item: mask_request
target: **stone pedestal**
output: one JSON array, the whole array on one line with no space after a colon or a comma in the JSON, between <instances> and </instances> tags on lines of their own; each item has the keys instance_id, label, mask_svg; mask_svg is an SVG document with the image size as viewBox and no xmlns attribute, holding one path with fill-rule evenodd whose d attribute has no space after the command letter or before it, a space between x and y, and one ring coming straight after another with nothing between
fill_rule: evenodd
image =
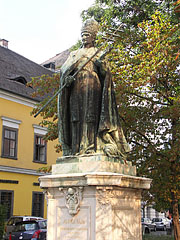
<instances>
[{"instance_id":1,"label":"stone pedestal","mask_svg":"<svg viewBox=\"0 0 180 240\"><path fill-rule=\"evenodd\" d=\"M132 163L127 161L122 160L118 158L111 158L107 156L100 154L94 154L90 155L72 156L67 156L58 158L55 165L52 166L52 173L55 174L65 174L74 173L95 172L105 172L120 173L122 174L136 176L136 167L131 165L133 164Z\"/></svg>"},{"instance_id":2,"label":"stone pedestal","mask_svg":"<svg viewBox=\"0 0 180 240\"><path fill-rule=\"evenodd\" d=\"M150 179L133 176L136 173L134 167L125 163L118 163L114 161L109 162L108 159L102 161L98 161L100 156L89 159L84 158L67 159L62 158L62 162L53 166L53 175L40 177L40 185L45 191L48 202L48 224L47 239L50 240L142 240L141 223L141 193L142 189L149 189L151 181ZM118 172L128 171L130 175L126 175ZM120 167L116 164L124 165ZM117 173L111 172L115 170Z\"/></svg>"}]
</instances>

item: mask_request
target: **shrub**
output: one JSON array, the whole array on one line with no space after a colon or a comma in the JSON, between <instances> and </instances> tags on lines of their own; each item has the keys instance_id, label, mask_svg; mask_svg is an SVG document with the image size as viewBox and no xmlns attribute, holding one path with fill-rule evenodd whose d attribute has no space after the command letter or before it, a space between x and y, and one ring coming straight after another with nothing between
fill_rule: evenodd
<instances>
[{"instance_id":1,"label":"shrub","mask_svg":"<svg viewBox=\"0 0 180 240\"><path fill-rule=\"evenodd\" d=\"M150 235L144 235L143 238L143 240L174 240L174 237L170 236L166 236L164 235L160 236Z\"/></svg>"},{"instance_id":2,"label":"shrub","mask_svg":"<svg viewBox=\"0 0 180 240\"><path fill-rule=\"evenodd\" d=\"M4 230L6 217L6 206L2 205L0 205L0 239L4 238L3 237Z\"/></svg>"}]
</instances>

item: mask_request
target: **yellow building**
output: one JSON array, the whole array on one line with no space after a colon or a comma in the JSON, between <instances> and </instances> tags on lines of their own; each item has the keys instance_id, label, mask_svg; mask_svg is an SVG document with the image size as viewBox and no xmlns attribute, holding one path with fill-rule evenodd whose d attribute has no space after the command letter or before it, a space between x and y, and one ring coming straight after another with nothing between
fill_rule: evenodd
<instances>
[{"instance_id":1,"label":"yellow building","mask_svg":"<svg viewBox=\"0 0 180 240\"><path fill-rule=\"evenodd\" d=\"M33 99L31 96L33 89L25 85L34 76L40 76L43 74L51 74L50 71L31 61L8 49L6 45L4 46L6 47L0 46L0 142L1 140L0 149L0 204L5 204L8 208L7 219L12 215L32 215L46 217L46 201L43 192L39 186L38 177L44 174L36 172L39 168L52 165L56 161L57 155L54 148L55 142L50 142L46 143L43 139L43 137L46 133L47 129L38 125L41 117L35 118L30 115L31 110L40 99Z\"/></svg>"}]
</instances>

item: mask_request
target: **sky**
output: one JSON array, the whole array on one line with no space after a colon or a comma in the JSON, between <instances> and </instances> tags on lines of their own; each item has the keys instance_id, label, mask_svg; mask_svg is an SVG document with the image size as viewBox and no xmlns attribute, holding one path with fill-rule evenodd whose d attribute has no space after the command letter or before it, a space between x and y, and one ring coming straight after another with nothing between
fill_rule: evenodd
<instances>
[{"instance_id":1,"label":"sky","mask_svg":"<svg viewBox=\"0 0 180 240\"><path fill-rule=\"evenodd\" d=\"M94 4L95 0L0 0L0 38L5 39L9 41L8 46L9 49L39 64L40 64L59 53L69 48L76 43L79 38L80 40L80 32L82 24L80 13Z\"/></svg>"}]
</instances>

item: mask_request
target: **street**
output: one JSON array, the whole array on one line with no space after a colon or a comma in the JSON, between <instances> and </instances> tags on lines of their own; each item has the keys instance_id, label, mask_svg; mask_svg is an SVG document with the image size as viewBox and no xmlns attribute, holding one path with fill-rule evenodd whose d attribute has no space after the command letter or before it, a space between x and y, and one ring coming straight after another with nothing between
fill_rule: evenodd
<instances>
[{"instance_id":1,"label":"street","mask_svg":"<svg viewBox=\"0 0 180 240\"><path fill-rule=\"evenodd\" d=\"M154 235L159 236L167 235L167 231L157 231L155 232L151 232L150 235ZM169 235L169 234L168 233L168 235Z\"/></svg>"}]
</instances>

